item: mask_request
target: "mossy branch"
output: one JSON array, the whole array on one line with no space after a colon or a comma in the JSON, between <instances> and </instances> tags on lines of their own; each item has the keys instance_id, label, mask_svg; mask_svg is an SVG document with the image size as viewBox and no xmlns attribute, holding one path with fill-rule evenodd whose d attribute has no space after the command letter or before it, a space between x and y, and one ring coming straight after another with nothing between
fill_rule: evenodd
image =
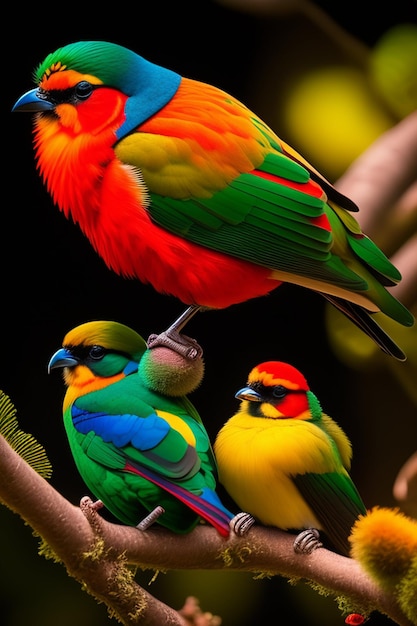
<instances>
[{"instance_id":1,"label":"mossy branch","mask_svg":"<svg viewBox=\"0 0 417 626\"><path fill-rule=\"evenodd\" d=\"M144 625L149 626L186 626L197 623L157 599L135 582L130 566L136 565L157 570L181 569L240 570L312 581L335 595L348 598L355 605L371 607L385 614L401 626L413 626L398 607L394 598L380 590L355 561L323 549L318 549L310 555L296 555L293 549L293 536L278 530L254 526L244 538L233 535L226 541L213 528L203 525L183 537L155 527L143 532L134 528L111 523L103 519L87 499L82 500L82 507L75 506L68 501L22 459L0 435L0 500L24 520L44 542L43 551L64 565L69 575L79 581L90 594L108 607L109 615L126 626Z\"/></svg>"}]
</instances>

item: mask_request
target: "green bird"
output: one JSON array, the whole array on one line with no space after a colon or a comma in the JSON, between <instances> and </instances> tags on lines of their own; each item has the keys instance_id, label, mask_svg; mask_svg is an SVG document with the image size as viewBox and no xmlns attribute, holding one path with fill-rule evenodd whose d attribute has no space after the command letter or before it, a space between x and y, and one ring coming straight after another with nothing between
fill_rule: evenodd
<instances>
[{"instance_id":1,"label":"green bird","mask_svg":"<svg viewBox=\"0 0 417 626\"><path fill-rule=\"evenodd\" d=\"M121 523L146 528L141 522L150 515L162 526L176 533L187 533L203 520L215 527L222 536L227 537L234 514L225 508L216 492L217 468L208 434L196 409L185 394L191 392L201 381L203 372L202 359L186 360L165 346L149 350L143 338L131 328L115 321L92 321L77 326L66 334L62 347L50 358L49 371L62 367L66 391L63 403L63 419L71 451L79 473L90 490Z\"/></svg>"}]
</instances>

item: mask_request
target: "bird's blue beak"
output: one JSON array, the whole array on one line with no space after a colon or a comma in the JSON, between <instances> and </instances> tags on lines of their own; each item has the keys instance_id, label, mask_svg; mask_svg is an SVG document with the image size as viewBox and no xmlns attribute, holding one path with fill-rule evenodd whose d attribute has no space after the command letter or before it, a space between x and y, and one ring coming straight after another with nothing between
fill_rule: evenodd
<instances>
[{"instance_id":1,"label":"bird's blue beak","mask_svg":"<svg viewBox=\"0 0 417 626\"><path fill-rule=\"evenodd\" d=\"M79 360L70 352L66 348L62 348L55 352L48 363L48 373L50 373L52 369L67 367L73 367L79 363Z\"/></svg>"},{"instance_id":2,"label":"bird's blue beak","mask_svg":"<svg viewBox=\"0 0 417 626\"><path fill-rule=\"evenodd\" d=\"M235 394L235 398L242 400L245 400L253 402L263 402L263 400L260 394L250 387L245 387L241 389Z\"/></svg>"},{"instance_id":3,"label":"bird's blue beak","mask_svg":"<svg viewBox=\"0 0 417 626\"><path fill-rule=\"evenodd\" d=\"M24 94L17 100L12 109L12 112L18 111L19 112L37 112L50 110L54 108L54 105L43 97L42 98L41 93L38 88L36 88L29 91Z\"/></svg>"}]
</instances>

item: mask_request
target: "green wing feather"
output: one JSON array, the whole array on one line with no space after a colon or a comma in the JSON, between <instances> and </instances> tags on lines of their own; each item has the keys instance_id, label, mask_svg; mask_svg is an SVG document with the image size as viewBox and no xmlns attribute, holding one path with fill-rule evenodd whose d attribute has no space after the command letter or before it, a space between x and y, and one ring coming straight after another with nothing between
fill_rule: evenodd
<instances>
[{"instance_id":1,"label":"green wing feather","mask_svg":"<svg viewBox=\"0 0 417 626\"><path fill-rule=\"evenodd\" d=\"M333 236L331 232L315 224L314 220L327 212L324 200L290 188L275 184L268 180L249 174L241 174L227 188L207 199L176 200L152 195L152 203L149 211L154 221L163 227L198 244L266 267L330 282L336 282L346 289L365 291L368 286L365 280L332 254ZM268 160L274 159L275 155L269 155Z\"/></svg>"},{"instance_id":2,"label":"green wing feather","mask_svg":"<svg viewBox=\"0 0 417 626\"><path fill-rule=\"evenodd\" d=\"M358 516L366 513L366 509L356 488L349 475L335 472L331 473L316 474L308 473L293 477L294 483L323 526L323 531L334 548L344 555L349 556L350 546L348 539L353 525Z\"/></svg>"},{"instance_id":3,"label":"green wing feather","mask_svg":"<svg viewBox=\"0 0 417 626\"><path fill-rule=\"evenodd\" d=\"M163 431L159 440L155 439L151 446L136 447L129 443L121 447L96 435L92 429L86 434L77 431L74 425L70 406L64 413L64 422L73 456L79 471L90 490L102 500L110 511L125 523L136 524L154 506L161 504L165 510L161 524L178 532L185 532L198 523L198 517L188 507L165 492L164 488L133 472L133 466L144 473L148 471L161 478L161 483L177 483L192 494L200 494L216 488L217 468L210 442L198 413L190 401L186 397L173 400L163 397L142 385L136 376L129 376L115 384L78 398L76 404L79 410L107 414L110 406L113 413L123 416L130 414L154 421L155 413L171 414L188 426L195 439L195 447L189 444L182 434L173 427Z\"/></svg>"},{"instance_id":4,"label":"green wing feather","mask_svg":"<svg viewBox=\"0 0 417 626\"><path fill-rule=\"evenodd\" d=\"M359 515L366 513L366 508L356 487L348 473L351 464L352 450L350 441L340 426L331 417L320 411L320 418L317 424L326 432L333 444L335 458L340 457L341 466L339 471L318 473L307 473L294 476L293 480L298 489L322 525L325 533L334 548L343 554L349 555L350 545L348 539L353 524ZM317 398L312 392L308 390L310 408L313 402L317 402Z\"/></svg>"},{"instance_id":5,"label":"green wing feather","mask_svg":"<svg viewBox=\"0 0 417 626\"><path fill-rule=\"evenodd\" d=\"M186 397L173 400L159 395L142 385L135 376L129 376L117 383L101 389L97 392L79 397L76 402L78 409L87 411L91 413L107 413L112 406L112 412L122 415L131 414L145 418L161 411L174 415L187 425L193 433L199 454L206 454L207 462L213 463L211 448L200 417L190 401ZM95 460L103 464L109 464L109 468L117 469L123 457L122 468L127 458L135 462L142 463L147 467L164 475L168 478L184 471L186 465L191 462L184 437L175 430L171 428L168 433L149 454L147 450L139 450L132 446L124 446L122 458L117 452L117 448L108 443L103 443L102 447L95 442L94 447ZM83 435L77 435L78 439L88 456L92 456L91 441L86 442ZM72 419L69 414L65 421L71 424L72 431ZM114 452L107 449L114 447ZM103 454L106 458L99 458ZM195 456L192 462L197 461Z\"/></svg>"},{"instance_id":6,"label":"green wing feather","mask_svg":"<svg viewBox=\"0 0 417 626\"><path fill-rule=\"evenodd\" d=\"M74 433L85 455L110 470L123 470L127 462L136 463L147 468L168 479L176 479L180 476L191 475L199 469L199 465L197 454L175 430L171 429L161 440L157 445L150 450L141 450L131 445L127 445L120 449L112 443L104 442L102 438L91 432L84 436L78 432Z\"/></svg>"},{"instance_id":7,"label":"green wing feather","mask_svg":"<svg viewBox=\"0 0 417 626\"><path fill-rule=\"evenodd\" d=\"M165 230L193 243L215 251L271 270L271 280L295 283L352 302L350 317L362 316L354 310L361 306L374 313L379 309L403 325L411 326L414 320L410 312L383 287L397 284L402 277L385 255L361 232L360 226L351 213L359 209L354 202L340 193L309 164L248 109L228 95L184 78L183 90L166 107L134 133L122 139L114 149L121 160L138 168L148 191L150 201L146 208L151 219ZM375 336L382 349L394 352L394 348L373 321L363 317L359 322L362 329Z\"/></svg>"},{"instance_id":8,"label":"green wing feather","mask_svg":"<svg viewBox=\"0 0 417 626\"><path fill-rule=\"evenodd\" d=\"M384 254L371 240L362 234L356 221L346 210L328 203L324 195L313 195L308 185L305 191L258 176L251 173L245 173L232 180L227 187L208 198L175 199L152 194L148 211L154 221L164 228L199 245L287 274L335 285L350 292L363 293L385 313L406 326L412 325L413 318L408 310L383 287L395 285L401 279L401 275ZM269 153L259 170L288 178L290 183L297 183L305 177L306 169L293 161L290 171L282 166L288 159L277 153Z\"/></svg>"},{"instance_id":9,"label":"green wing feather","mask_svg":"<svg viewBox=\"0 0 417 626\"><path fill-rule=\"evenodd\" d=\"M44 478L49 479L52 473L52 466L42 445L38 443L32 435L21 430L16 417L17 411L9 397L0 389L0 433L19 456Z\"/></svg>"}]
</instances>

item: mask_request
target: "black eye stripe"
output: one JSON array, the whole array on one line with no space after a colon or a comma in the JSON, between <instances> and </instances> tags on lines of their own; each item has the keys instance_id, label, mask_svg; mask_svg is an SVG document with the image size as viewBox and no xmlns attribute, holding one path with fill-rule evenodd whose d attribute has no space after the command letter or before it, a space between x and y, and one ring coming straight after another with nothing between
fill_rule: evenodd
<instances>
[{"instance_id":1,"label":"black eye stripe","mask_svg":"<svg viewBox=\"0 0 417 626\"><path fill-rule=\"evenodd\" d=\"M82 81L71 88L63 89L57 89L45 90L38 87L37 94L40 99L48 101L55 105L63 104L65 103L76 104L85 100L91 95L96 88L100 87L100 85L93 85L87 81Z\"/></svg>"},{"instance_id":2,"label":"black eye stripe","mask_svg":"<svg viewBox=\"0 0 417 626\"><path fill-rule=\"evenodd\" d=\"M125 357L129 360L131 360L132 356L126 352L122 351L114 350L110 350L102 346L97 344L93 345L79 345L73 346L71 345L63 346L81 362L85 362L89 360L100 360L107 354L117 354Z\"/></svg>"},{"instance_id":3,"label":"black eye stripe","mask_svg":"<svg viewBox=\"0 0 417 626\"><path fill-rule=\"evenodd\" d=\"M273 388L272 395L276 398L281 399L285 397L289 391L288 389L281 385L278 385Z\"/></svg>"},{"instance_id":4,"label":"black eye stripe","mask_svg":"<svg viewBox=\"0 0 417 626\"><path fill-rule=\"evenodd\" d=\"M306 392L301 389L289 389L283 385L265 385L260 382L254 382L249 384L252 389L258 393L264 402L268 402L272 404L276 404L278 400L279 401L292 394L303 394Z\"/></svg>"},{"instance_id":5,"label":"black eye stripe","mask_svg":"<svg viewBox=\"0 0 417 626\"><path fill-rule=\"evenodd\" d=\"M93 345L89 351L88 355L91 359L96 360L100 360L105 356L106 352L106 351L103 347L98 345Z\"/></svg>"}]
</instances>

